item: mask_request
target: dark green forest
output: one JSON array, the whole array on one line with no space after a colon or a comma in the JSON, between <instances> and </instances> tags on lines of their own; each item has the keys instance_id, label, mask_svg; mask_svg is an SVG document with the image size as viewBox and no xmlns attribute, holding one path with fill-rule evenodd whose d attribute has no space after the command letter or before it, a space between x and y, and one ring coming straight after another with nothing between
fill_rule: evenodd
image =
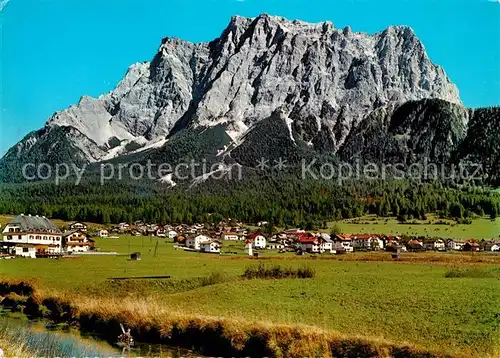
<instances>
[{"instance_id":1,"label":"dark green forest","mask_svg":"<svg viewBox=\"0 0 500 358\"><path fill-rule=\"evenodd\" d=\"M413 183L409 181L352 181L340 185L334 182L311 180L302 180L297 177L282 177L263 174L252 180L227 182L213 180L192 188L183 187L167 188L163 185L143 183L111 182L103 186L96 182L86 182L77 186L67 183L57 186L52 183L4 184L0 187L0 214L34 214L67 220L80 220L102 223L132 222L138 220L163 224L172 223L217 222L224 218L231 218L250 223L265 220L283 227L297 226L308 227L321 227L327 221L357 217L370 213L386 216L396 216L402 221L416 219L425 219L428 213L436 213L442 217L453 218L463 223L475 215L486 215L495 218L500 211L500 195L486 189L469 186L444 186L438 182L428 183Z\"/></svg>"}]
</instances>

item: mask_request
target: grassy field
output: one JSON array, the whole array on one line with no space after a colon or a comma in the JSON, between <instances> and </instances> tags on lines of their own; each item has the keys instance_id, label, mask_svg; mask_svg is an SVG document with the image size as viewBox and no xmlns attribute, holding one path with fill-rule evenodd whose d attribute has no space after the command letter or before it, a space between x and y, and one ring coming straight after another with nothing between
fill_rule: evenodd
<instances>
[{"instance_id":1,"label":"grassy field","mask_svg":"<svg viewBox=\"0 0 500 358\"><path fill-rule=\"evenodd\" d=\"M455 239L491 239L500 237L500 219L493 221L486 217L473 219L472 223L468 225L464 224L456 224L456 222L449 220L440 220L430 215L427 221L416 220L414 224L400 223L394 218L382 218L374 216L366 216L361 218L349 219L336 222L329 222L327 230L322 230L327 232L331 231L332 227L336 225L342 232L347 234L364 233L375 233L389 235L402 235L432 237L450 238ZM438 224L439 221L448 223L448 225Z\"/></svg>"},{"instance_id":2,"label":"grassy field","mask_svg":"<svg viewBox=\"0 0 500 358\"><path fill-rule=\"evenodd\" d=\"M401 343L405 342L457 354L482 356L498 354L500 331L500 284L499 255L457 253L453 254L403 254L402 259L423 257L423 264L370 261L370 257L381 258L390 257L389 253L340 255L331 258L324 256L315 259L287 254L264 252L260 260L238 255L211 255L176 250L172 244L160 239L154 257L157 239L146 237L124 237L118 239L98 239L97 245L103 250L116 251L125 255L74 258L57 260L36 260L18 259L0 262L0 277L34 279L44 292L57 292L85 297L99 297L135 301L145 297L163 310L177 313L285 324L303 324L352 335L359 335ZM240 278L247 266L259 264L298 267L305 264L315 270L316 275L313 279L245 280ZM109 277L171 275L171 279L161 280L111 281ZM482 274L449 275L458 268L472 268ZM136 251L142 252L142 261L129 261L127 253ZM225 250L241 252L241 243L226 243Z\"/></svg>"}]
</instances>

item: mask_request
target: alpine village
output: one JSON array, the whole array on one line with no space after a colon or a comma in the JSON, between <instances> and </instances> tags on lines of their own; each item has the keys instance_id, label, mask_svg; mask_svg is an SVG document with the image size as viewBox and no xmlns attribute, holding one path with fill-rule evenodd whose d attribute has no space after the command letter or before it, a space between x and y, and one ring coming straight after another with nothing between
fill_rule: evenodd
<instances>
[{"instance_id":1,"label":"alpine village","mask_svg":"<svg viewBox=\"0 0 500 358\"><path fill-rule=\"evenodd\" d=\"M176 249L214 254L236 254L233 252L224 250L224 243L234 241L244 242L244 254L259 257L263 250L274 250L280 253L294 252L298 255L311 254L344 254L356 251L385 251L394 253L393 258L397 259L400 252L414 252L430 250L437 251L500 252L500 240L460 240L390 235L368 234L343 234L335 232L312 232L297 228L275 232L269 222L260 222L255 225L256 230L250 230L251 226L230 219L222 221L217 225L198 224L190 225L182 224L174 226L168 225L148 224L138 220L132 224L124 223L91 231L86 223L72 222L60 228L52 221L44 216L20 214L7 223L2 231L3 236L0 254L1 259L24 258L55 258L79 255L98 255L103 252L95 244L95 237L111 240L118 239L120 235L145 236L174 241ZM140 260L140 253L136 252L131 255Z\"/></svg>"}]
</instances>

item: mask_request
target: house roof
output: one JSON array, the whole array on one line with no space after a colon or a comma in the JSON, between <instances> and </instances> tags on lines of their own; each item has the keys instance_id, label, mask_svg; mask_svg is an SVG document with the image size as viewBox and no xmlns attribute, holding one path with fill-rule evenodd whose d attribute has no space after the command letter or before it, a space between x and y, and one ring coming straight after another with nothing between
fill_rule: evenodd
<instances>
[{"instance_id":1,"label":"house roof","mask_svg":"<svg viewBox=\"0 0 500 358\"><path fill-rule=\"evenodd\" d=\"M295 229L288 229L284 231L283 232L283 233L288 234L300 234L305 233L305 231L297 228Z\"/></svg>"},{"instance_id":2,"label":"house roof","mask_svg":"<svg viewBox=\"0 0 500 358\"><path fill-rule=\"evenodd\" d=\"M479 247L480 245L476 242L468 242L464 245L470 245L472 247Z\"/></svg>"},{"instance_id":3,"label":"house roof","mask_svg":"<svg viewBox=\"0 0 500 358\"><path fill-rule=\"evenodd\" d=\"M222 245L222 242L218 240L214 239L215 240L211 240L200 243L200 245L205 245L209 244L216 243L220 245Z\"/></svg>"},{"instance_id":4,"label":"house roof","mask_svg":"<svg viewBox=\"0 0 500 358\"><path fill-rule=\"evenodd\" d=\"M265 237L261 234L263 233L257 232L250 235L251 240L252 239L254 239L259 236L261 236Z\"/></svg>"},{"instance_id":5,"label":"house roof","mask_svg":"<svg viewBox=\"0 0 500 358\"><path fill-rule=\"evenodd\" d=\"M354 236L356 237L356 238L360 240L367 240L373 238L378 238L378 235L368 234L358 234Z\"/></svg>"},{"instance_id":6,"label":"house roof","mask_svg":"<svg viewBox=\"0 0 500 358\"><path fill-rule=\"evenodd\" d=\"M73 234L78 232L79 233L88 237L90 237L92 236L87 233L80 230L70 230L72 231L68 231L63 233L63 237L67 237Z\"/></svg>"},{"instance_id":7,"label":"house roof","mask_svg":"<svg viewBox=\"0 0 500 358\"><path fill-rule=\"evenodd\" d=\"M336 240L347 241L351 241L352 239L352 235L344 235L339 234L335 235L335 237Z\"/></svg>"},{"instance_id":8,"label":"house roof","mask_svg":"<svg viewBox=\"0 0 500 358\"><path fill-rule=\"evenodd\" d=\"M14 224L19 225L23 232L51 232L59 234L61 233L60 229L52 222L44 216L27 216L22 214L13 218L8 224Z\"/></svg>"},{"instance_id":9,"label":"house roof","mask_svg":"<svg viewBox=\"0 0 500 358\"><path fill-rule=\"evenodd\" d=\"M400 238L399 236L391 235L385 237L387 241L399 240Z\"/></svg>"},{"instance_id":10,"label":"house roof","mask_svg":"<svg viewBox=\"0 0 500 358\"><path fill-rule=\"evenodd\" d=\"M76 222L72 222L67 225L70 226L74 226L76 224L80 224L84 226L88 226L86 224L81 222L75 221Z\"/></svg>"},{"instance_id":11,"label":"house roof","mask_svg":"<svg viewBox=\"0 0 500 358\"><path fill-rule=\"evenodd\" d=\"M305 243L303 244L310 243L317 243L319 241L317 237L311 236L303 236L297 239L299 240L296 240L300 243Z\"/></svg>"}]
</instances>

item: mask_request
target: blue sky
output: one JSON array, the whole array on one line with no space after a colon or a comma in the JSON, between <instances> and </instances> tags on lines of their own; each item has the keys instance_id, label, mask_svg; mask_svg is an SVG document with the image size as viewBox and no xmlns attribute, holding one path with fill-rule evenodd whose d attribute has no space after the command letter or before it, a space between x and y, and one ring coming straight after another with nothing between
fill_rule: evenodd
<instances>
[{"instance_id":1,"label":"blue sky","mask_svg":"<svg viewBox=\"0 0 500 358\"><path fill-rule=\"evenodd\" d=\"M351 26L354 31L377 32L390 25L410 25L424 44L431 59L444 68L448 75L458 86L464 103L472 107L500 105L500 1L476 0L259 0L12 0L0 0L0 53L0 155L30 131L42 127L51 114L77 102L82 94L97 96L112 89L132 63L152 59L163 36L173 36L192 41L208 41L218 36L225 27L233 14L255 16L263 12L311 22L330 20L337 27Z\"/></svg>"}]
</instances>

